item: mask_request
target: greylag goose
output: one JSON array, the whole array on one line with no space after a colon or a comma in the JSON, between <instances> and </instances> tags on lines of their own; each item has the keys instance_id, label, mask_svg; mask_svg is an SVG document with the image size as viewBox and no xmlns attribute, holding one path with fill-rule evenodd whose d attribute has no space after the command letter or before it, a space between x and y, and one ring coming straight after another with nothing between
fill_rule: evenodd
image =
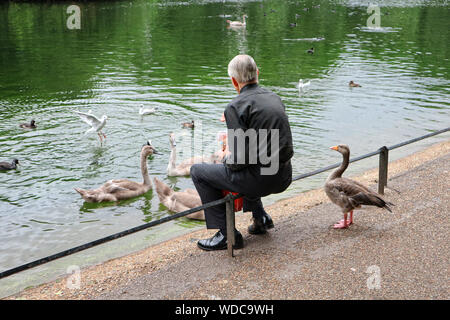
<instances>
[{"instance_id":1,"label":"greylag goose","mask_svg":"<svg viewBox=\"0 0 450 320\"><path fill-rule=\"evenodd\" d=\"M36 127L35 121L34 119L29 122L31 123L23 123L19 125L21 128L28 129L35 129Z\"/></svg>"},{"instance_id":2,"label":"greylag goose","mask_svg":"<svg viewBox=\"0 0 450 320\"><path fill-rule=\"evenodd\" d=\"M5 162L0 162L0 170L11 170L16 169L18 164L19 164L19 160L17 159L13 159L11 163Z\"/></svg>"},{"instance_id":3,"label":"greylag goose","mask_svg":"<svg viewBox=\"0 0 450 320\"><path fill-rule=\"evenodd\" d=\"M183 191L176 192L159 179L155 177L154 179L155 189L158 195L160 202L170 210L178 213L196 207L201 206L202 202L199 195L197 191L193 189L187 189ZM201 211L195 212L186 216L191 219L201 220L205 220L204 212L202 209Z\"/></svg>"},{"instance_id":4,"label":"greylag goose","mask_svg":"<svg viewBox=\"0 0 450 320\"><path fill-rule=\"evenodd\" d=\"M194 120L190 121L192 122L188 122L182 123L182 127L187 128L193 128L195 127Z\"/></svg>"},{"instance_id":5,"label":"greylag goose","mask_svg":"<svg viewBox=\"0 0 450 320\"><path fill-rule=\"evenodd\" d=\"M243 17L243 22L239 21L234 21L226 20L227 23L229 23L230 27L241 27L246 26L246 18L248 18L248 16L244 14Z\"/></svg>"},{"instance_id":6,"label":"greylag goose","mask_svg":"<svg viewBox=\"0 0 450 320\"><path fill-rule=\"evenodd\" d=\"M362 86L356 83L352 80L352 81L349 82L349 86L352 87L360 87Z\"/></svg>"},{"instance_id":7,"label":"greylag goose","mask_svg":"<svg viewBox=\"0 0 450 320\"><path fill-rule=\"evenodd\" d=\"M148 156L157 153L157 152L151 144L150 140L141 149L140 159L141 171L143 178L143 183L136 182L125 179L118 179L110 180L97 189L87 190L76 188L75 189L82 197L87 202L95 202L116 201L133 198L141 195L149 191L152 187L150 178L148 174L147 161Z\"/></svg>"},{"instance_id":8,"label":"greylag goose","mask_svg":"<svg viewBox=\"0 0 450 320\"><path fill-rule=\"evenodd\" d=\"M339 152L343 155L343 161L338 169L332 172L326 181L325 186L325 191L330 200L341 208L345 218L334 225L334 229L339 229L346 228L353 223L353 210L358 209L363 205L367 205L380 207L392 212L388 205L393 205L393 204L384 200L376 193L370 190L363 185L353 180L342 177L343 172L346 170L349 164L350 152L349 147L345 145L340 145L329 148ZM347 221L347 214L350 213L350 219Z\"/></svg>"},{"instance_id":9,"label":"greylag goose","mask_svg":"<svg viewBox=\"0 0 450 320\"><path fill-rule=\"evenodd\" d=\"M106 135L102 133L101 129L102 130L106 123L106 121L108 117L104 114L100 119L90 113L85 113L77 111L75 111L76 115L77 113L81 119L90 126L92 127L86 131L85 134L96 131L101 143L102 143L102 135L106 140Z\"/></svg>"}]
</instances>

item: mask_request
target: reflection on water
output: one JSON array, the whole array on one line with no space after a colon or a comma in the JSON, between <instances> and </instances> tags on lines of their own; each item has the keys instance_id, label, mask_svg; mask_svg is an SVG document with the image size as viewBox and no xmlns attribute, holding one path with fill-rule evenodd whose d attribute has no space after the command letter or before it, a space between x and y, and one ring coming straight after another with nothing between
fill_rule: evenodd
<instances>
[{"instance_id":1,"label":"reflection on water","mask_svg":"<svg viewBox=\"0 0 450 320\"><path fill-rule=\"evenodd\" d=\"M357 155L447 126L449 122L449 105L448 6L440 1L410 1L380 2L381 28L367 29L367 3L363 1L306 1L300 2L268 1L205 1L140 1L89 2L81 4L82 20L81 30L67 30L65 22L67 4L36 4L8 3L0 5L0 162L18 157L22 165L18 171L0 173L0 271L169 214L153 192L116 204L85 204L73 188L96 188L109 179L122 178L141 181L139 158L141 145L150 139L161 153L148 160L150 175L159 177L176 189L192 187L190 178L166 178L166 170L170 150L168 134L175 131L180 153L183 148L197 154L203 149L197 145L192 148L189 143L199 131L182 129L180 123L194 119L202 124L204 152L214 150L216 133L225 127L219 120L225 106L236 95L227 76L227 64L234 55L243 52L253 55L260 68L261 84L282 96L291 123L295 147L294 174L304 173L341 160L327 148L342 141L351 146L352 154ZM105 129L106 141L101 147L96 134L84 135L87 126L73 113L77 110L109 115ZM324 176L317 176L295 184L282 197L322 185ZM248 15L246 29L227 28L226 19L236 20L244 14ZM200 226L201 222L179 219L172 225L185 230ZM155 114L139 117L140 105L159 108ZM299 97L297 86L299 79L311 80L309 88ZM23 130L17 125L35 118L37 130ZM362 88L348 88L349 80L360 83ZM266 198L267 204L280 196ZM146 237L158 238L159 232ZM311 46L315 54L306 54Z\"/></svg>"}]
</instances>

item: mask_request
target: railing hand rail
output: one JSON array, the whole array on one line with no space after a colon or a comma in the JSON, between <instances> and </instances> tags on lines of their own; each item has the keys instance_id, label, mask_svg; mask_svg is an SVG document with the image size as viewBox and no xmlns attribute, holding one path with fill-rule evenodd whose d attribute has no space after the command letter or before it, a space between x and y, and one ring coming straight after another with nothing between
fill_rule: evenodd
<instances>
[{"instance_id":1,"label":"railing hand rail","mask_svg":"<svg viewBox=\"0 0 450 320\"><path fill-rule=\"evenodd\" d=\"M230 194L221 199L216 200L188 210L181 212L138 226L114 234L64 251L30 262L14 268L4 271L0 273L0 279L25 270L48 262L92 247L145 229L176 219L204 209L219 205L224 203L228 203L227 208L227 217L231 216L230 212L234 207L234 200L243 196ZM415 142L449 131L450 127L449 127L415 138L406 141L389 147L382 147L375 151L350 159L350 163L354 162L380 154L379 177L379 192L382 194L387 182L387 165L388 159L387 155L389 150L395 149L411 143ZM291 181L295 181L327 171L340 166L340 162L327 167L293 177ZM229 241L228 251L233 255L232 246L232 242L234 242L234 232L229 232L233 241ZM234 226L234 214L231 220ZM380 156L384 154L383 158Z\"/></svg>"}]
</instances>

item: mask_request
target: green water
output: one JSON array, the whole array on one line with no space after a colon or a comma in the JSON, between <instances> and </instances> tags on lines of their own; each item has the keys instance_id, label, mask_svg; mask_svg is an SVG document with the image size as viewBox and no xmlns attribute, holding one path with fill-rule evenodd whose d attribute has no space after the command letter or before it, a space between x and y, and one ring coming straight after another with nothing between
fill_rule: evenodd
<instances>
[{"instance_id":1,"label":"green water","mask_svg":"<svg viewBox=\"0 0 450 320\"><path fill-rule=\"evenodd\" d=\"M7 2L0 5L0 161L20 160L20 170L0 174L0 271L170 214L159 202L155 193L117 204L85 204L73 187L94 188L113 178L142 179L139 168L139 153L142 145L149 138L161 153L148 160L150 174L180 189L193 186L189 178L166 178L169 153L168 133L176 132L181 159L192 149L188 144L195 134L203 133L205 152L213 151L216 132L225 128L219 119L225 106L236 94L229 81L226 68L229 60L239 53L248 53L254 57L260 69L260 83L280 95L286 106L292 128L295 148L294 174L304 173L341 160L327 148L340 142L348 144L355 156L448 126L450 122L449 107L449 37L449 6L447 1L380 1L381 29L366 28L368 1L137 1L81 2L81 29L69 30L66 24L68 3L25 3ZM106 143L101 146L95 134L83 135L88 127L74 114L74 110L109 116L104 132L107 136ZM317 176L292 185L284 197L322 185L324 176ZM167 227L178 231L189 230L203 224L180 219ZM246 28L228 29L226 19L239 20L245 12L248 16ZM160 107L155 114L141 118L138 113L140 104ZM298 79L311 80L310 88L300 96L297 87ZM38 128L32 131L23 130L17 125L35 118ZM194 130L181 129L180 123L193 119L202 125ZM347 85L351 79L363 86L352 90ZM313 56L305 52L311 47L316 48Z\"/></svg>"}]
</instances>

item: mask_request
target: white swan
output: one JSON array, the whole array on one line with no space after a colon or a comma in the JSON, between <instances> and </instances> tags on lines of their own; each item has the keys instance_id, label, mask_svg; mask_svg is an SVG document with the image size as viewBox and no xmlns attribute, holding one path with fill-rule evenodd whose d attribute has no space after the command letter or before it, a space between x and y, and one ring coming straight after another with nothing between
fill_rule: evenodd
<instances>
[{"instance_id":1,"label":"white swan","mask_svg":"<svg viewBox=\"0 0 450 320\"><path fill-rule=\"evenodd\" d=\"M243 22L239 21L234 21L226 20L227 23L229 23L230 27L241 27L246 26L246 18L248 18L248 17L245 13L243 16Z\"/></svg>"},{"instance_id":2,"label":"white swan","mask_svg":"<svg viewBox=\"0 0 450 320\"><path fill-rule=\"evenodd\" d=\"M193 189L187 189L183 191L176 192L173 190L163 182L155 177L154 180L155 188L161 203L165 206L171 211L180 212L197 207L203 205L199 195L197 191ZM201 220L205 220L204 212L202 209L201 211L195 212L186 216L187 218Z\"/></svg>"},{"instance_id":3,"label":"white swan","mask_svg":"<svg viewBox=\"0 0 450 320\"><path fill-rule=\"evenodd\" d=\"M74 111L75 113L79 115L81 119L89 125L92 127L86 131L85 134L89 133L90 132L97 132L98 137L99 135L100 142L102 142L102 135L106 140L106 135L101 132L103 131L101 131L105 125L108 118L105 114L99 119L95 116L91 114L90 110L89 113L83 113L78 111Z\"/></svg>"}]
</instances>

